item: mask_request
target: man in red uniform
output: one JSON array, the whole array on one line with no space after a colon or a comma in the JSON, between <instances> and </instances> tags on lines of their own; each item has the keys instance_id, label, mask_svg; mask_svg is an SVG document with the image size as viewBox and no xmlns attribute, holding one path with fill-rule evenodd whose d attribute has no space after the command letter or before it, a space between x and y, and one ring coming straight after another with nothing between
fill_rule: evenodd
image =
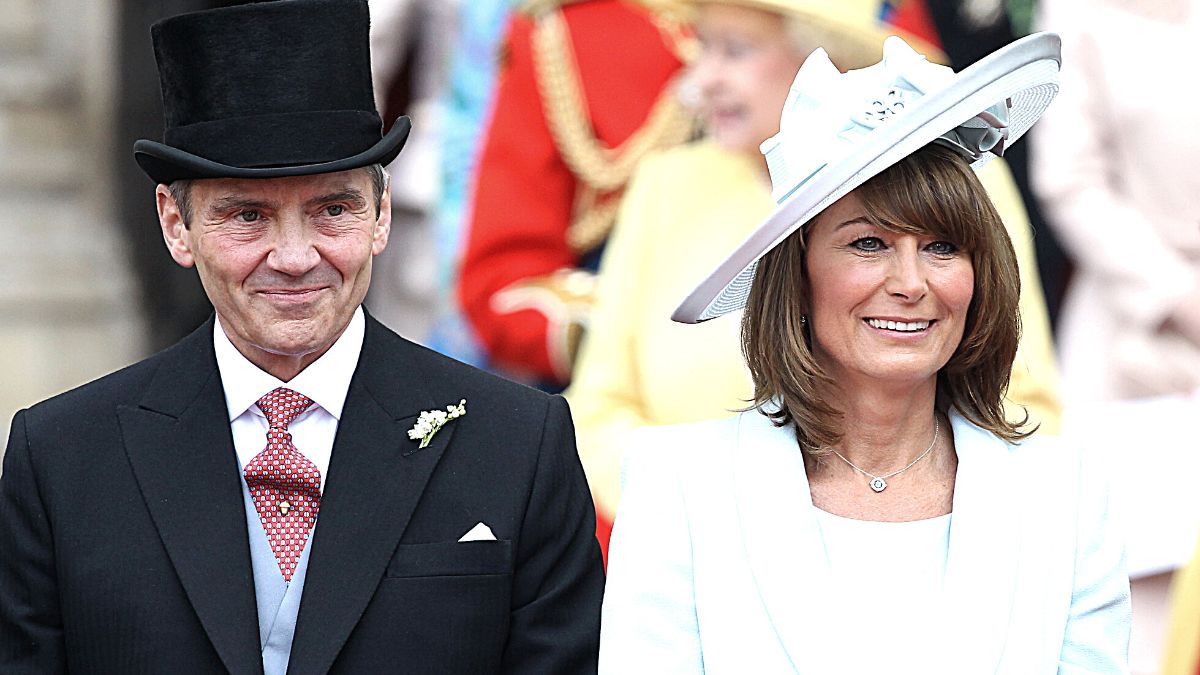
<instances>
[{"instance_id":1,"label":"man in red uniform","mask_svg":"<svg viewBox=\"0 0 1200 675\"><path fill-rule=\"evenodd\" d=\"M566 384L591 301L592 273L610 228L622 188L638 160L650 150L680 143L691 134L690 118L675 99L672 85L690 44L671 0L532 0L524 3L510 25L491 122L485 137L468 225L458 291L461 306L495 368L528 381L557 386Z\"/></svg>"}]
</instances>

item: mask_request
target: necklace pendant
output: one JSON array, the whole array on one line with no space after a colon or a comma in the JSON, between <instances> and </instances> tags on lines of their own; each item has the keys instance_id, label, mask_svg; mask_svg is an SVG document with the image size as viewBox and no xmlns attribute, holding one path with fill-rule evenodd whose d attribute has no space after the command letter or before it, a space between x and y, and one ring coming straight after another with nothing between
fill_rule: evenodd
<instances>
[{"instance_id":1,"label":"necklace pendant","mask_svg":"<svg viewBox=\"0 0 1200 675\"><path fill-rule=\"evenodd\" d=\"M886 481L882 478L877 477L870 481L869 485L874 492L880 493L886 489L887 485Z\"/></svg>"}]
</instances>

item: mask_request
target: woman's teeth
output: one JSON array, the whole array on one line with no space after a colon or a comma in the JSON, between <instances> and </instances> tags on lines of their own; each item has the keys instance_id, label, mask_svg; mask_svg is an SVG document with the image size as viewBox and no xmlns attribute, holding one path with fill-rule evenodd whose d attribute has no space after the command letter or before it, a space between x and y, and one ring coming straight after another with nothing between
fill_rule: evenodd
<instances>
[{"instance_id":1,"label":"woman's teeth","mask_svg":"<svg viewBox=\"0 0 1200 675\"><path fill-rule=\"evenodd\" d=\"M867 323L874 328L908 332L923 331L930 325L930 321L904 322L900 322L876 319L866 319Z\"/></svg>"}]
</instances>

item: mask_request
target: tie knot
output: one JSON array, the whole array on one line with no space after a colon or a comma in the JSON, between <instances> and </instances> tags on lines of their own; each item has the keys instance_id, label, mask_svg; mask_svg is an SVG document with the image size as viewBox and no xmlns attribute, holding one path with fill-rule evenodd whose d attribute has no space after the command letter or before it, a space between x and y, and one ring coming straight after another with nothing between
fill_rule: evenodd
<instances>
[{"instance_id":1,"label":"tie knot","mask_svg":"<svg viewBox=\"0 0 1200 675\"><path fill-rule=\"evenodd\" d=\"M283 387L279 387L264 396L257 401L257 405L267 418L269 425L272 429L282 429L286 430L291 421L301 414L313 404L312 400L292 390Z\"/></svg>"}]
</instances>

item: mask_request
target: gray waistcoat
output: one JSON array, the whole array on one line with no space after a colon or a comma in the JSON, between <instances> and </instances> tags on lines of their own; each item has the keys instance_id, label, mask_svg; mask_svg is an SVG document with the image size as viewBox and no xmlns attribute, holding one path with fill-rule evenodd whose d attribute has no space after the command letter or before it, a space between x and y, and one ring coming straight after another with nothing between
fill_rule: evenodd
<instances>
[{"instance_id":1,"label":"gray waistcoat","mask_svg":"<svg viewBox=\"0 0 1200 675\"><path fill-rule=\"evenodd\" d=\"M286 675L292 643L305 579L312 539L311 532L290 583L285 582L268 540L244 477L242 483L253 571L263 663L265 675Z\"/></svg>"}]
</instances>

